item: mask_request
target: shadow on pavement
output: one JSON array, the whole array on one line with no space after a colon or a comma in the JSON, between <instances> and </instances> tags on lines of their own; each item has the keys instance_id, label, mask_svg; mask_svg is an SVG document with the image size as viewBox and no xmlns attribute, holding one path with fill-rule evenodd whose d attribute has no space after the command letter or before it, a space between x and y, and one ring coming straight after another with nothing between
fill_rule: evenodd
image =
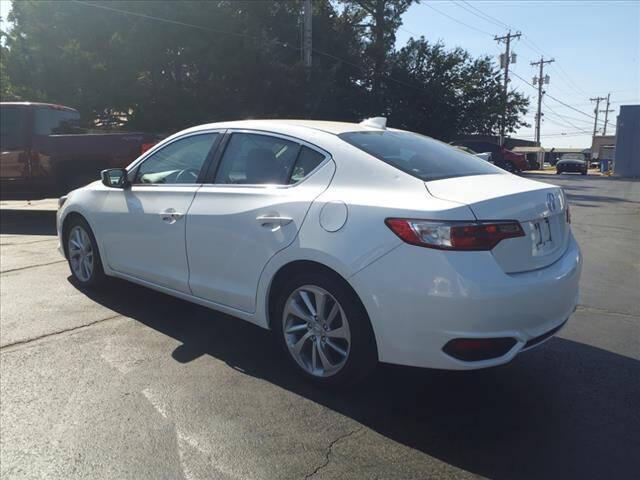
<instances>
[{"instance_id":1,"label":"shadow on pavement","mask_svg":"<svg viewBox=\"0 0 640 480\"><path fill-rule=\"evenodd\" d=\"M178 340L183 344L170 353L177 362L187 363L203 355L211 355L239 371L272 383L349 417L390 439L473 473L496 479L527 478L633 478L640 470L640 362L604 350L556 337L534 351L524 353L508 366L473 372L448 372L381 365L374 375L356 389L343 392L323 391L299 378L275 345L270 333L240 320L126 282L113 280L101 292L85 292L96 302Z\"/></svg>"},{"instance_id":2,"label":"shadow on pavement","mask_svg":"<svg viewBox=\"0 0 640 480\"><path fill-rule=\"evenodd\" d=\"M0 234L38 235L56 235L56 211L52 210L15 210L2 208L0 211Z\"/></svg>"}]
</instances>

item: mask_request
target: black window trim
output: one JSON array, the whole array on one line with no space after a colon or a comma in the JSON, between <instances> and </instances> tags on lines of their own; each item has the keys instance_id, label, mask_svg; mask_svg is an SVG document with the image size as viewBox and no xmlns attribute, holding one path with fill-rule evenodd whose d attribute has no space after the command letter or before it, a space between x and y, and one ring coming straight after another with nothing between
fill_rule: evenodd
<instances>
[{"instance_id":1,"label":"black window trim","mask_svg":"<svg viewBox=\"0 0 640 480\"><path fill-rule=\"evenodd\" d=\"M266 130L246 128L231 128L226 130L224 137L220 143L218 150L215 155L204 180L203 185L210 187L212 186L226 188L245 188L256 189L275 188L282 189L293 188L304 182L331 160L333 161L331 154L325 150L313 144L299 138ZM218 172L222 158L225 152L231 137L235 133L243 133L267 136L279 138L296 143L300 146L304 146L324 156L324 158L317 166L298 182L291 184L239 184L215 183L215 178ZM300 148L297 155L295 165L303 149Z\"/></svg>"},{"instance_id":2,"label":"black window trim","mask_svg":"<svg viewBox=\"0 0 640 480\"><path fill-rule=\"evenodd\" d=\"M131 164L127 169L127 175L132 187L164 187L168 188L175 187L201 186L208 173L212 161L218 151L223 139L225 136L226 129L208 129L191 132L172 138L168 141L161 142L154 146ZM168 184L160 183L135 183L138 171L141 165L156 153L176 142L187 138L207 134L218 134L207 155L195 183L172 183Z\"/></svg>"}]
</instances>

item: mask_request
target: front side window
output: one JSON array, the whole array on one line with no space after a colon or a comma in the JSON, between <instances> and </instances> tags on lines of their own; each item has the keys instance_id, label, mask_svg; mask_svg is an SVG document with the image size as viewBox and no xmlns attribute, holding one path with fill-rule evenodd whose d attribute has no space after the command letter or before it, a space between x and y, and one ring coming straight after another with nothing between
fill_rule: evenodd
<instances>
[{"instance_id":1,"label":"front side window","mask_svg":"<svg viewBox=\"0 0 640 480\"><path fill-rule=\"evenodd\" d=\"M261 134L241 133L233 133L223 155L215 180L216 184L248 184L252 185L265 184L288 185L292 169L297 159L300 148L300 144L284 139Z\"/></svg>"},{"instance_id":2,"label":"front side window","mask_svg":"<svg viewBox=\"0 0 640 480\"><path fill-rule=\"evenodd\" d=\"M142 184L196 184L204 164L219 134L215 133L208 133L191 136L175 141L155 152L142 163L137 170L135 183Z\"/></svg>"},{"instance_id":3,"label":"front side window","mask_svg":"<svg viewBox=\"0 0 640 480\"><path fill-rule=\"evenodd\" d=\"M12 151L26 147L26 137L25 133L26 119L26 109L15 106L4 106L0 108L0 146L3 151Z\"/></svg>"},{"instance_id":4,"label":"front side window","mask_svg":"<svg viewBox=\"0 0 640 480\"><path fill-rule=\"evenodd\" d=\"M427 181L463 176L504 173L502 170L475 156L428 137L410 132L385 130L387 131L366 131L342 133L337 135L343 140L350 144L414 177Z\"/></svg>"},{"instance_id":5,"label":"front side window","mask_svg":"<svg viewBox=\"0 0 640 480\"><path fill-rule=\"evenodd\" d=\"M59 109L48 107L36 108L35 115L35 124L34 131L36 135L49 135L64 134L81 133L84 131L79 127L80 115L76 110Z\"/></svg>"}]
</instances>

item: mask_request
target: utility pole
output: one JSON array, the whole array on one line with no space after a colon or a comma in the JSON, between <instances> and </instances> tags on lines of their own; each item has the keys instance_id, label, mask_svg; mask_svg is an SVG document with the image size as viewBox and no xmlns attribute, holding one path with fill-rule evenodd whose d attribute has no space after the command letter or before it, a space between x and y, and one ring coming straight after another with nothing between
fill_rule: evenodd
<instances>
[{"instance_id":1,"label":"utility pole","mask_svg":"<svg viewBox=\"0 0 640 480\"><path fill-rule=\"evenodd\" d=\"M303 43L302 47L303 55L303 64L307 72L307 76L309 77L312 64L312 0L304 0L303 25Z\"/></svg>"},{"instance_id":2,"label":"utility pole","mask_svg":"<svg viewBox=\"0 0 640 480\"><path fill-rule=\"evenodd\" d=\"M598 97L594 98L590 98L590 101L594 101L596 102L596 106L594 110L595 118L594 124L593 137L595 137L597 133L598 122L599 108L600 101L606 100L608 98L602 97Z\"/></svg>"},{"instance_id":3,"label":"utility pole","mask_svg":"<svg viewBox=\"0 0 640 480\"><path fill-rule=\"evenodd\" d=\"M549 76L544 76L544 65L549 64L555 61L554 59L546 60L545 61L543 55L538 62L531 62L530 66L539 66L539 75L536 79L534 76L534 86L537 80L538 88L538 108L536 116L535 140L540 146L542 111L542 98L544 93L543 84L549 84Z\"/></svg>"},{"instance_id":4,"label":"utility pole","mask_svg":"<svg viewBox=\"0 0 640 480\"><path fill-rule=\"evenodd\" d=\"M505 69L504 78L503 105L503 111L500 129L500 145L503 146L505 137L507 110L508 91L509 73L509 63L515 63L516 59L516 55L511 53L510 48L512 39L519 39L521 35L520 31L512 35L510 29L507 35L499 37L495 35L494 40L499 43L504 41L506 46L505 50L505 54L501 54L501 67Z\"/></svg>"},{"instance_id":5,"label":"utility pole","mask_svg":"<svg viewBox=\"0 0 640 480\"><path fill-rule=\"evenodd\" d=\"M607 104L606 103L606 108L604 111L600 111L604 113L605 113L604 127L603 131L603 135L606 135L607 129L608 117L608 113L614 111L613 109L609 109L610 105L610 93L609 93L606 98Z\"/></svg>"}]
</instances>

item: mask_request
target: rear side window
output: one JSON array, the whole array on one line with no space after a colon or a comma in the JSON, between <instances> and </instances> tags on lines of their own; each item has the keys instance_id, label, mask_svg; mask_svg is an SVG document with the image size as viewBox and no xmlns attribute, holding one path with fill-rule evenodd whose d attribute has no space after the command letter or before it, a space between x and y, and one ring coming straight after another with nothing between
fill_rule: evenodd
<instances>
[{"instance_id":1,"label":"rear side window","mask_svg":"<svg viewBox=\"0 0 640 480\"><path fill-rule=\"evenodd\" d=\"M259 134L241 133L234 133L231 137L223 155L215 180L215 184L248 184L253 185L266 184L287 185L291 171L297 159L300 148L299 144L282 138Z\"/></svg>"},{"instance_id":2,"label":"rear side window","mask_svg":"<svg viewBox=\"0 0 640 480\"><path fill-rule=\"evenodd\" d=\"M80 126L80 114L76 111L45 107L43 108L37 108L35 112L35 126L34 131L36 135L50 135L63 134L84 133Z\"/></svg>"},{"instance_id":3,"label":"rear side window","mask_svg":"<svg viewBox=\"0 0 640 480\"><path fill-rule=\"evenodd\" d=\"M406 173L425 181L429 181L446 178L475 175L504 173L502 170L479 158L443 143L425 136L409 132L387 131L346 132L339 135L342 140L391 165Z\"/></svg>"},{"instance_id":4,"label":"rear side window","mask_svg":"<svg viewBox=\"0 0 640 480\"><path fill-rule=\"evenodd\" d=\"M25 131L27 110L23 108L19 107L4 106L0 108L0 143L3 151L10 151L20 149L26 147L26 138Z\"/></svg>"},{"instance_id":5,"label":"rear side window","mask_svg":"<svg viewBox=\"0 0 640 480\"><path fill-rule=\"evenodd\" d=\"M307 147L302 146L301 150L290 177L289 184L293 184L299 182L322 163L325 158L324 155Z\"/></svg>"}]
</instances>

